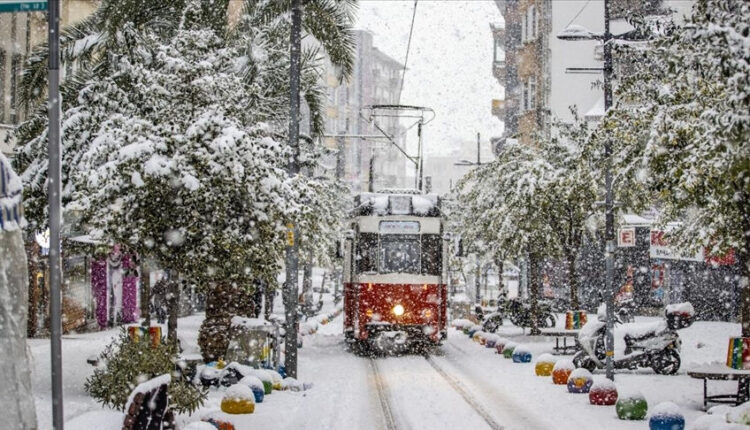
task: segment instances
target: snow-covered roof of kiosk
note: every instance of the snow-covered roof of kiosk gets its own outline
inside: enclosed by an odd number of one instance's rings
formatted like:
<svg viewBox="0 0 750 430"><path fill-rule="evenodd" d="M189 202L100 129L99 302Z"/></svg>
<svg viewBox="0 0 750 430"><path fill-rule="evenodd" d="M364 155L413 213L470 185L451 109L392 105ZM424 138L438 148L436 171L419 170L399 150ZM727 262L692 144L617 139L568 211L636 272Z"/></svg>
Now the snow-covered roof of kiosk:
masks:
<svg viewBox="0 0 750 430"><path fill-rule="evenodd" d="M353 210L353 216L377 215L381 216L388 215L407 215L433 217L440 216L440 200L437 194L422 194L416 190L383 190L383 191L372 193L361 193L355 197L355 207Z"/></svg>

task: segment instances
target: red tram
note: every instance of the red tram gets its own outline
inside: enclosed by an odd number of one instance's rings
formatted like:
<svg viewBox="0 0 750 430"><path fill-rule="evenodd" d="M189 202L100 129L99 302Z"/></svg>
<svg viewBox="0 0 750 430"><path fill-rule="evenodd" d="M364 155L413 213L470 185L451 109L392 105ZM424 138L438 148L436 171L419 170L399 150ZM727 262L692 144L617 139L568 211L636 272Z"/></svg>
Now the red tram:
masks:
<svg viewBox="0 0 750 430"><path fill-rule="evenodd" d="M443 257L447 243L443 239L443 220L437 195L401 192L396 193L364 193L356 197L350 231L345 243L344 296L344 333L348 342L361 346L377 346L383 349L406 348L417 344L438 345L446 336L447 289L444 280L446 262Z"/></svg>

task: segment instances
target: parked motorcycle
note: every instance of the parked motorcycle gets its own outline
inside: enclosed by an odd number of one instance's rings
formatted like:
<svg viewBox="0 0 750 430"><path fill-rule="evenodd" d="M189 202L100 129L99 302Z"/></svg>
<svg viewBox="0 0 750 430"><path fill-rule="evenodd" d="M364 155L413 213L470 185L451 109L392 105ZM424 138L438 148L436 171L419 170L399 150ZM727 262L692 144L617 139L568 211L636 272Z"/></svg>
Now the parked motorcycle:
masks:
<svg viewBox="0 0 750 430"><path fill-rule="evenodd" d="M521 327L532 327L532 318L531 305L530 301L516 298L508 301L505 307L510 321L515 325ZM544 301L537 302L537 326L540 328L551 328L556 326L556 319L550 304Z"/></svg>
<svg viewBox="0 0 750 430"><path fill-rule="evenodd" d="M693 307L688 304L672 309L668 308L665 313L665 320L642 331L632 331L624 335L625 349L622 356L614 356L614 369L623 369L652 368L657 374L670 375L675 374L679 369L681 364L680 353L681 341L677 329L689 326L693 320L693 313L684 311ZM573 361L576 367L581 367L592 371L597 368L605 368L606 354L605 342L606 332L606 315L602 305L597 315L597 320L590 320L581 330L577 339L582 349L574 356ZM622 324L616 313L615 315L616 323Z"/></svg>
<svg viewBox="0 0 750 430"><path fill-rule="evenodd" d="M499 327L503 324L503 318L502 305L499 305L496 311L490 313L485 315L484 310L481 306L476 306L475 311L475 315L477 319L482 326L484 331L490 333L495 333Z"/></svg>

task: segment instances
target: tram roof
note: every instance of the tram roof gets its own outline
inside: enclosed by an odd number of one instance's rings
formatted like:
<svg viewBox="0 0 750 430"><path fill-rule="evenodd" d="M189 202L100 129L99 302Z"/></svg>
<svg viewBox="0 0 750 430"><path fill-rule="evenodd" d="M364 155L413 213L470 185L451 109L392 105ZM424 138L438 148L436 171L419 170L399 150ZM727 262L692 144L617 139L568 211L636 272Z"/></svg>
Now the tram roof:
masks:
<svg viewBox="0 0 750 430"><path fill-rule="evenodd" d="M363 193L355 196L354 203L355 206L352 212L352 216L361 216L374 215L378 216L393 215L404 215L430 217L437 217L441 216L440 205L441 201L437 194L421 194L403 190L405 191L387 192Z"/></svg>

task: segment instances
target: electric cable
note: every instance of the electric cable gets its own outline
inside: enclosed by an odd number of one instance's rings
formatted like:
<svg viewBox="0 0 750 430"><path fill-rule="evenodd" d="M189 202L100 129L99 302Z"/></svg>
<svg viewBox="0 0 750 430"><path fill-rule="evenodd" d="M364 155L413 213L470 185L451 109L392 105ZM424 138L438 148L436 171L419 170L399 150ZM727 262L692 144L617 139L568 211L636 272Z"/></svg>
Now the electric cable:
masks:
<svg viewBox="0 0 750 430"><path fill-rule="evenodd" d="M409 55L411 42L413 33L418 0L415 0L414 5L412 18L410 28L409 36L408 40L406 53L403 67L402 76L400 87L397 100L397 104L400 104L401 96L403 88Z"/></svg>

